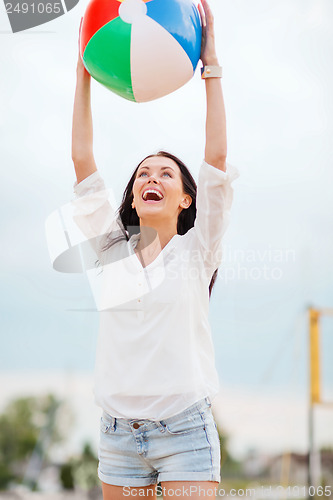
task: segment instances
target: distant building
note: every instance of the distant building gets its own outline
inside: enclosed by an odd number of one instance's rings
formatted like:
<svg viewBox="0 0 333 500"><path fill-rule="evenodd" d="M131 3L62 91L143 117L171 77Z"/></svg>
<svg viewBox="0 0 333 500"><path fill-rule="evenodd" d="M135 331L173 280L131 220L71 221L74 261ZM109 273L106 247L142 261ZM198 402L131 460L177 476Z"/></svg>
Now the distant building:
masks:
<svg viewBox="0 0 333 500"><path fill-rule="evenodd" d="M291 484L299 484L306 485L308 480L308 454L303 454L292 453L286 454L279 455L273 458L268 469L271 482L280 482L282 478L286 478L287 482ZM333 485L333 450L324 450L320 452L320 482L326 485Z"/></svg>
<svg viewBox="0 0 333 500"><path fill-rule="evenodd" d="M321 453L321 469L323 481L324 481L326 485L333 485L333 450L322 450Z"/></svg>
<svg viewBox="0 0 333 500"><path fill-rule="evenodd" d="M307 485L308 475L308 454L286 453L272 458L269 468L269 476L271 481L278 484L285 479L286 484L292 484Z"/></svg>

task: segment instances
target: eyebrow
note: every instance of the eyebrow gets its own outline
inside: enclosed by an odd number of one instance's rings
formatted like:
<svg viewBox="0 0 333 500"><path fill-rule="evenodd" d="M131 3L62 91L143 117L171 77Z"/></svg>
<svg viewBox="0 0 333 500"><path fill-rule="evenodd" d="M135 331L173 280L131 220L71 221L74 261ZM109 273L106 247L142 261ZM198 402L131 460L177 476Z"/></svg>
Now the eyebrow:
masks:
<svg viewBox="0 0 333 500"><path fill-rule="evenodd" d="M164 166L166 167L161 167L161 170L170 169L173 171L175 170L173 168L169 166ZM146 166L139 166L141 167L137 170L139 171L139 170L144 168L150 170L150 167Z"/></svg>

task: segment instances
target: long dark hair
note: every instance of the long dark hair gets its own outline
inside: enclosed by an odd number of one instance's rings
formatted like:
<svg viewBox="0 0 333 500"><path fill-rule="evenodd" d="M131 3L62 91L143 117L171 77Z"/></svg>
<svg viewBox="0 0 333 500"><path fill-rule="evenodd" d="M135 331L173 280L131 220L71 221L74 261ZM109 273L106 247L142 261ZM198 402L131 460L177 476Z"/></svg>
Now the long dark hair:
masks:
<svg viewBox="0 0 333 500"><path fill-rule="evenodd" d="M179 158L168 152L164 151L160 151L144 158L136 167L126 187L123 195L121 204L118 210L118 213L121 223L123 235L116 238L112 237L112 233L107 237L107 241L102 250L105 251L119 241L124 239L128 240L134 234L139 232L140 224L140 220L135 209L132 208L133 196L133 186L138 169L145 160L152 157L165 157L174 161L180 169L184 193L190 195L192 199L192 203L187 209L183 209L178 216L177 227L177 233L183 235L191 228L193 227L196 216L196 200L197 186L195 181L187 167ZM218 268L213 273L209 286L209 298L210 296L218 274ZM126 230L130 234L127 236Z"/></svg>

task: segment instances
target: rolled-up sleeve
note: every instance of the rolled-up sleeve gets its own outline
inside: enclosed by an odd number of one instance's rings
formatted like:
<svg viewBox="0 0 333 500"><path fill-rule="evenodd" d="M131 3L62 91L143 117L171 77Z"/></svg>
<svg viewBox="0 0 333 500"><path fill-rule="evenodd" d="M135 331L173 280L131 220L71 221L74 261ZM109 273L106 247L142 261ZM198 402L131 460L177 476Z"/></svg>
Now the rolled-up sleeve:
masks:
<svg viewBox="0 0 333 500"><path fill-rule="evenodd" d="M50 256L54 269L63 272L80 272L89 270L96 266L102 255L106 237L112 233L114 237L124 235L125 231L120 219L115 210L116 203L112 190L106 188L103 180L98 170L79 183L75 182L73 187L75 196L73 200L52 213L46 220L46 237Z"/></svg>
<svg viewBox="0 0 333 500"><path fill-rule="evenodd" d="M71 202L73 207L73 219L87 238L90 239L103 236L108 233L113 229L119 229L116 218L115 209L115 201L111 189L106 189L104 181L97 170L79 183L75 182L73 187L76 198Z"/></svg>
<svg viewBox="0 0 333 500"><path fill-rule="evenodd" d="M199 173L196 204L197 210L196 219L194 225L195 232L204 250L207 260L218 266L221 260L220 252L221 248L221 240L229 224L230 212L233 200L233 191L232 182L239 177L239 172L236 167L228 163L225 171L220 170L204 161L203 160Z"/></svg>

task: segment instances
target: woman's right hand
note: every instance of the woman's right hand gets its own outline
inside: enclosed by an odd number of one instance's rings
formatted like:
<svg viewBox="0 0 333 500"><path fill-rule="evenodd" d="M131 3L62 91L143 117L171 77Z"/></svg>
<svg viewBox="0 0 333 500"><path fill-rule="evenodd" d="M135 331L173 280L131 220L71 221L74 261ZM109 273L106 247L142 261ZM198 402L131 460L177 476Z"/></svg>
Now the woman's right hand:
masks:
<svg viewBox="0 0 333 500"><path fill-rule="evenodd" d="M80 53L80 41L81 33L83 18L82 16L80 23L79 31L78 44L78 54L77 69L77 73L82 74L87 77L87 76L90 77L90 75L85 68Z"/></svg>

